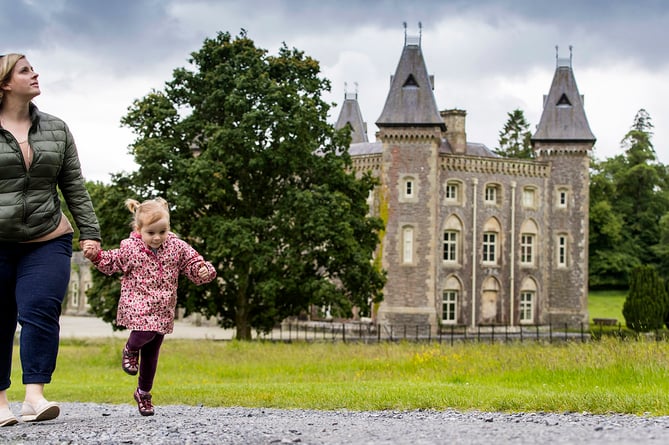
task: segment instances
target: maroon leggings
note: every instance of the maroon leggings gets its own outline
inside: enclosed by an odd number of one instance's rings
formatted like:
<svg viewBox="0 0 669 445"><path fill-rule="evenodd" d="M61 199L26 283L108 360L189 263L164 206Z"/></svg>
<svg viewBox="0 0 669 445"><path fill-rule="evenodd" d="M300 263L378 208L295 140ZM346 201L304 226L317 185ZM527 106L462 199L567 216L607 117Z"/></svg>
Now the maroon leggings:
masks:
<svg viewBox="0 0 669 445"><path fill-rule="evenodd" d="M140 351L139 373L138 384L139 389L146 392L150 392L153 386L153 381L156 373L160 348L165 335L154 331L131 331L127 343L128 350L133 351Z"/></svg>

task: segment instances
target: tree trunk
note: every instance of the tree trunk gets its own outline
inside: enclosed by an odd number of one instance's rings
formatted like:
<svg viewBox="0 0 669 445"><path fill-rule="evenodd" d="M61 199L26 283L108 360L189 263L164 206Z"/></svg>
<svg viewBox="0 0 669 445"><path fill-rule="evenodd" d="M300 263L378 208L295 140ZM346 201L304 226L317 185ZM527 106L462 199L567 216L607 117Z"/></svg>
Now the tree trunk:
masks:
<svg viewBox="0 0 669 445"><path fill-rule="evenodd" d="M237 340L241 340L248 341L252 340L251 331L251 326L249 318L249 314L250 312L246 293L248 286L248 275L242 280L240 276L240 287L237 296L237 303L235 319L236 337Z"/></svg>

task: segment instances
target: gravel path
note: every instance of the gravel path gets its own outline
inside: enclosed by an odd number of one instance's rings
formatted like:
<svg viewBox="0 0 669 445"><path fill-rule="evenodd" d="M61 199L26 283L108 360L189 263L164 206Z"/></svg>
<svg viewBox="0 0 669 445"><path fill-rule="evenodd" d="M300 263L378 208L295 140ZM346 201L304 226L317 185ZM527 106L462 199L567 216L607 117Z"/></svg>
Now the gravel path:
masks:
<svg viewBox="0 0 669 445"><path fill-rule="evenodd" d="M42 423L22 423L0 429L0 442L4 444L225 444L397 444L425 445L440 444L636 444L669 444L669 417L651 417L622 415L560 414L538 413L511 414L449 411L367 412L192 407L188 406L157 406L155 417L142 417L137 413L136 406L82 403L63 403L60 418ZM20 408L17 404L11 407L18 413Z"/></svg>

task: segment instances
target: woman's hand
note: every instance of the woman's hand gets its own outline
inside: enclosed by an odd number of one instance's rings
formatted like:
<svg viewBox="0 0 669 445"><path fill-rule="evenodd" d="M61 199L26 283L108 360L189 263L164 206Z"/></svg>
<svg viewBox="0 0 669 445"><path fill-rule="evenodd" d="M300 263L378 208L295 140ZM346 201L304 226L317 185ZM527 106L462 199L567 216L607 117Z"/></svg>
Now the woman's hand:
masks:
<svg viewBox="0 0 669 445"><path fill-rule="evenodd" d="M98 255L101 250L101 246L99 241L93 240L81 240L80 243L80 247L82 250L84 255L88 260L93 261Z"/></svg>

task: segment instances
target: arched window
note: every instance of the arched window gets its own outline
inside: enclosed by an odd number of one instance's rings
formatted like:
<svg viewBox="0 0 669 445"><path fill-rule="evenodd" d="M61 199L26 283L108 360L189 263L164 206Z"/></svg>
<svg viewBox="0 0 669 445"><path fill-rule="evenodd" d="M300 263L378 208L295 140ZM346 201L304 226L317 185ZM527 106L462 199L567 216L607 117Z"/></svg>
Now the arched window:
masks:
<svg viewBox="0 0 669 445"><path fill-rule="evenodd" d="M537 243L538 229L537 224L532 220L527 220L521 225L520 246L520 264L523 266L535 266L536 264Z"/></svg>
<svg viewBox="0 0 669 445"><path fill-rule="evenodd" d="M534 324L534 319L535 309L537 294L537 286L535 280L529 277L524 279L521 285L519 304L519 322L522 324Z"/></svg>
<svg viewBox="0 0 669 445"><path fill-rule="evenodd" d="M443 243L443 261L450 263L459 263L461 256L462 230L462 223L458 217L452 214L447 220L444 226Z"/></svg>
<svg viewBox="0 0 669 445"><path fill-rule="evenodd" d="M497 321L497 311L499 298L500 286L499 281L493 277L489 277L483 282L481 305L481 323L493 323Z"/></svg>
<svg viewBox="0 0 669 445"><path fill-rule="evenodd" d="M443 289L442 298L442 322L445 324L453 324L457 323L459 312L459 303L461 295L461 291L462 287L460 282L455 276L450 276L446 281Z"/></svg>
<svg viewBox="0 0 669 445"><path fill-rule="evenodd" d="M482 263L489 265L497 264L499 256L499 244L500 242L499 237L501 232L501 228L498 220L494 218L490 218L484 225L483 229L482 248Z"/></svg>

